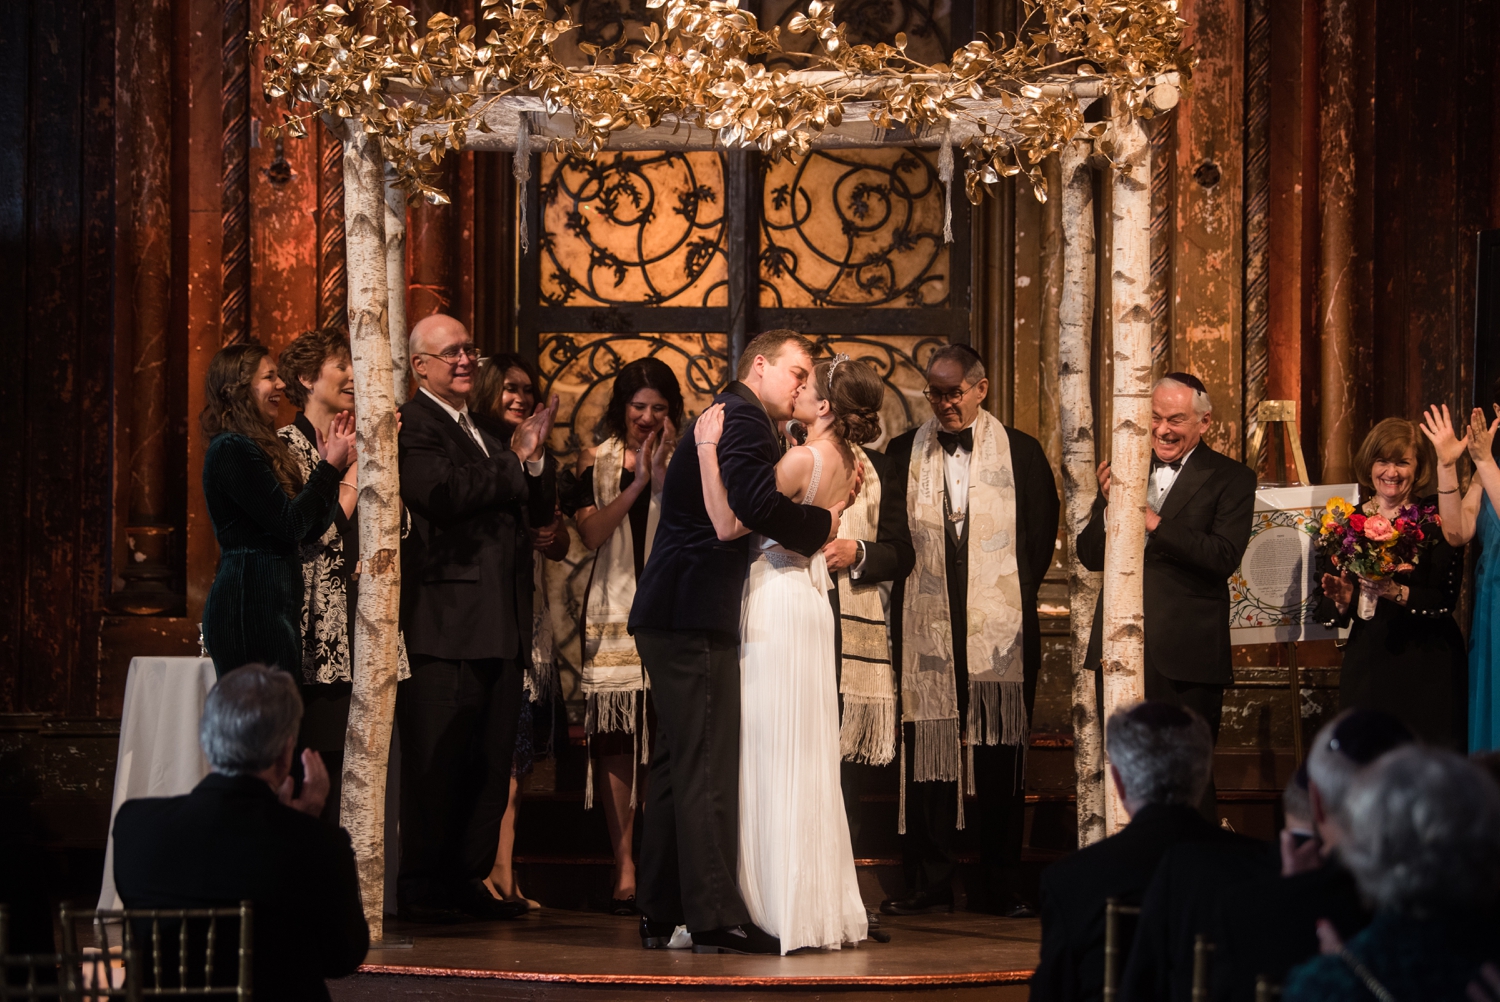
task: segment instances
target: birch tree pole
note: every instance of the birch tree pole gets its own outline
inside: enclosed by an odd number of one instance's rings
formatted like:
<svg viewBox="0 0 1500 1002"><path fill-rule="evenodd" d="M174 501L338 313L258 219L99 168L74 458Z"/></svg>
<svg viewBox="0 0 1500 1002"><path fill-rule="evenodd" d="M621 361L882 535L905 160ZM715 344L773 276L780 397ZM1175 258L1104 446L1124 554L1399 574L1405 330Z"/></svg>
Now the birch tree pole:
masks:
<svg viewBox="0 0 1500 1002"><path fill-rule="evenodd" d="M384 940L385 793L397 681L399 591L400 587L397 429L391 339L387 324L388 300L385 165L377 142L356 127L344 130L344 182L349 324L357 406L361 572L353 637L353 692L347 730L341 803L341 822L350 834L356 857L362 900L372 942Z"/></svg>
<svg viewBox="0 0 1500 1002"><path fill-rule="evenodd" d="M1117 100L1109 131L1116 166L1112 173L1112 273L1113 359L1110 517L1107 521L1102 644L1103 699L1106 716L1116 708L1144 698L1144 639L1143 588L1146 494L1149 473L1151 360L1150 259L1150 147L1140 123ZM1106 783L1105 826L1110 835L1122 829L1129 819L1112 783Z"/></svg>
<svg viewBox="0 0 1500 1002"><path fill-rule="evenodd" d="M396 171L387 163L384 173L384 190L385 204L384 225L385 262L387 280L389 344L393 374L394 402L398 407L406 402L409 379L408 327L406 312L406 231L407 210L405 192L396 184Z"/></svg>
<svg viewBox="0 0 1500 1002"><path fill-rule="evenodd" d="M1059 429L1062 443L1062 474L1064 489L1064 527L1068 565L1072 678L1072 713L1078 837L1080 848L1098 841L1105 835L1102 729L1098 714L1094 673L1084 668L1100 586L1100 575L1081 566L1073 543L1088 521L1097 489L1093 407L1091 398L1092 336L1095 293L1095 237L1093 221L1093 173L1087 162L1093 144L1082 139L1069 144L1059 153L1060 167L1056 199L1060 204L1063 270L1058 330Z"/></svg>

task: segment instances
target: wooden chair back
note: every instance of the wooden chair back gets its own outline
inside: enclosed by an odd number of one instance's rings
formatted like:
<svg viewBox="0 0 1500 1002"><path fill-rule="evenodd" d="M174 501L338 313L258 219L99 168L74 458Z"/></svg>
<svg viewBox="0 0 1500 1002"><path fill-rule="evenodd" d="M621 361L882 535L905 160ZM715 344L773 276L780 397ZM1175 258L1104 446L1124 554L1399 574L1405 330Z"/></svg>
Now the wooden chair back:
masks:
<svg viewBox="0 0 1500 1002"><path fill-rule="evenodd" d="M1120 921L1124 917L1139 916L1141 909L1136 906L1123 905L1115 898L1106 898L1104 961L1102 1002L1117 1002L1125 957L1128 953L1128 942L1123 935Z"/></svg>

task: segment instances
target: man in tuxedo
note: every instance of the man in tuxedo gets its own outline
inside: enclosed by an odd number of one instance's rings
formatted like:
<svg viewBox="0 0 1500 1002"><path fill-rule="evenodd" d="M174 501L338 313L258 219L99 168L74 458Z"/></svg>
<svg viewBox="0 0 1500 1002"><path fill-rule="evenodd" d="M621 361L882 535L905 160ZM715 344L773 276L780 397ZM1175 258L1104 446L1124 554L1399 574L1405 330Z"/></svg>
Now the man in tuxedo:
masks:
<svg viewBox="0 0 1500 1002"><path fill-rule="evenodd" d="M1144 593L1145 641L1145 698L1190 707L1208 722L1216 742L1219 733L1224 689L1233 681L1230 652L1228 579L1237 567L1249 542L1257 477L1248 467L1213 450L1201 440L1212 419L1212 404L1203 383L1189 373L1171 373L1158 380L1152 392L1152 464L1147 493ZM1092 571L1105 571L1105 521L1112 474L1107 460L1098 466L1099 491L1089 523L1076 539L1080 563ZM1099 676L1102 646L1103 598L1101 593L1085 663ZM1211 775L1200 807L1211 820L1216 812L1214 786Z"/></svg>
<svg viewBox="0 0 1500 1002"><path fill-rule="evenodd" d="M1131 819L1123 830L1050 866L1041 876L1042 933L1040 962L1031 982L1031 1002L1079 1002L1100 999L1103 987L1106 903L1110 897L1125 905L1139 905L1166 851L1187 842L1226 843L1244 839L1205 820L1195 808L1211 773L1213 742L1206 722L1192 710L1168 703L1148 701L1115 711L1107 722L1106 739L1110 777Z"/></svg>
<svg viewBox="0 0 1500 1002"><path fill-rule="evenodd" d="M1016 917L1034 914L1018 883L1024 819L1024 741L1034 701L1041 656L1037 595L1054 550L1060 505L1051 468L1039 441L981 413L989 385L982 360L971 347L951 344L935 351L928 362L926 395L935 415L929 422L894 439L888 448L877 541L868 544L851 573L866 581L893 581L891 608L894 661L901 672L904 744L917 749L923 744L913 712L912 686L922 660L909 650L907 608L923 558L934 571L928 590L941 589L945 578L951 642L951 678L938 683L956 702L957 720L972 761L977 812L989 910ZM882 913L901 915L951 910L959 813L957 779L922 779L916 755L903 755L908 784L903 852L908 888L906 896L882 902ZM1007 656L1018 661L1015 713L1021 714L1020 733L995 742L969 730L971 715L970 620L997 620L1012 611L1020 645ZM999 588L970 589L970 564L981 557L981 541L971 538L968 510L972 485L993 483L1014 489L1001 517L1014 518L1014 538L993 537L991 547L1011 551L1018 580L1018 609L999 610ZM919 435L935 437L934 490L945 517L944 531L914 535L910 487L929 449L914 450ZM981 420L1008 444L1008 469L985 467L986 460L975 457L977 423Z"/></svg>
<svg viewBox="0 0 1500 1002"><path fill-rule="evenodd" d="M402 544L401 618L412 676L398 684L396 711L401 740L401 856L398 886L399 915L414 921L453 921L463 917L513 918L525 912L525 902L498 902L480 882L491 868L507 802L525 664L531 649L533 570L529 527L551 524L556 490L543 480L543 452L558 398L522 423L508 443L489 436L471 420L466 400L478 362L478 351L464 326L452 317L432 315L416 324L410 335L411 366L420 389L401 409L399 444L401 495L411 522Z"/></svg>
<svg viewBox="0 0 1500 1002"><path fill-rule="evenodd" d="M294 798L291 765L303 708L297 686L290 673L252 664L226 673L207 696L200 724L200 744L213 772L184 797L130 799L121 805L114 822L114 881L127 909L235 907L247 899L252 905L252 980L258 997L296 1002L326 1002L330 997L323 979L352 975L366 956L370 938L362 907L354 854L347 832L318 820L329 789L328 775L317 752L303 751L304 780L301 796ZM219 920L214 958L214 984L233 987L238 977L238 920ZM163 988L176 986L178 930L164 927ZM205 927L189 925L189 951L203 951ZM138 930L138 942L150 946L151 930Z"/></svg>
<svg viewBox="0 0 1500 1002"><path fill-rule="evenodd" d="M780 953L779 941L753 925L737 887L740 674L738 652L741 601L748 566L749 536L720 542L704 504L698 450L715 446L730 505L742 524L808 557L838 533L838 511L796 504L776 489L775 467L782 453L777 425L790 418L796 396L812 373L811 344L793 331L764 332L751 341L738 361L737 378L713 401L726 407L719 441L676 450L665 477L656 541L639 580L629 625L649 681L659 724L650 767L638 883L642 944L648 948L665 947L676 924L686 924L697 952Z"/></svg>

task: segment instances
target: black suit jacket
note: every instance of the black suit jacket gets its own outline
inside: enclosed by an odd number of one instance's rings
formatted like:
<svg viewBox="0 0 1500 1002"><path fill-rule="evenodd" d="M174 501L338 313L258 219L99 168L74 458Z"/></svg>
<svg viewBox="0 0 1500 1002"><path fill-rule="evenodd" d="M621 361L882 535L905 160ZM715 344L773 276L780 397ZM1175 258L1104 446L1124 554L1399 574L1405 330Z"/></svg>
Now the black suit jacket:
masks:
<svg viewBox="0 0 1500 1002"><path fill-rule="evenodd" d="M749 536L730 541L719 541L703 501L700 463L689 427L670 463L663 487L660 516L652 550L638 583L629 623L629 629L704 630L738 636L742 595L748 564ZM826 542L832 515L821 507L797 504L776 489L775 467L781 456L779 437L761 402L746 385L734 381L713 402L725 404L723 429L716 450L731 508L742 524L801 554L812 555Z"/></svg>
<svg viewBox="0 0 1500 1002"><path fill-rule="evenodd" d="M186 796L129 800L121 805L114 822L114 880L127 909L233 907L245 899L252 902L254 997L289 1002L330 999L322 979L353 974L366 955L370 939L361 904L355 859L347 833L280 803L268 784L256 777L213 773ZM219 923L214 979L232 985L236 976L238 929Z"/></svg>
<svg viewBox="0 0 1500 1002"><path fill-rule="evenodd" d="M509 445L483 433L489 457L434 400L420 390L403 406L399 448L402 497L410 516L410 528L402 544L402 626L410 653L451 660L524 657L529 654L533 596L533 562L528 526L550 524L555 506L555 478L530 477Z"/></svg>
<svg viewBox="0 0 1500 1002"><path fill-rule="evenodd" d="M1237 835L1229 839L1177 844L1164 855L1144 897L1139 920L1121 985L1120 1002L1191 1002L1195 941L1200 934L1213 941L1215 905L1220 900L1231 900L1239 885L1278 878L1280 871L1279 845Z"/></svg>
<svg viewBox="0 0 1500 1002"><path fill-rule="evenodd" d="M1023 655L1025 670L1034 677L1040 666L1040 637L1037 604L1038 589L1051 563L1055 548L1060 505L1052 469L1038 440L1007 426L1016 491L1016 551L1023 609ZM891 599L891 627L895 665L901 665L901 630L905 580L913 568L915 559L907 510L907 492L915 428L892 440L885 453L887 473L882 476L882 501L877 543L868 546L862 580L894 582Z"/></svg>
<svg viewBox="0 0 1500 1002"><path fill-rule="evenodd" d="M1256 477L1251 469L1200 442L1180 471L1163 504L1159 527L1146 538L1144 585L1145 655L1147 667L1172 680L1219 685L1232 684L1229 625L1230 605L1228 579L1239 564L1248 542L1253 517ZM1079 562L1092 571L1105 570L1105 502L1101 493L1096 499L1090 521L1076 539ZM1095 614L1086 665L1097 670L1102 650L1102 592Z"/></svg>
<svg viewBox="0 0 1500 1002"><path fill-rule="evenodd" d="M1041 877L1041 959L1031 982L1031 1002L1074 1002L1098 999L1102 996L1106 898L1115 898L1125 905L1139 905L1166 851L1183 842L1222 842L1235 837L1204 819L1193 806L1152 804L1142 808L1122 831L1047 867Z"/></svg>

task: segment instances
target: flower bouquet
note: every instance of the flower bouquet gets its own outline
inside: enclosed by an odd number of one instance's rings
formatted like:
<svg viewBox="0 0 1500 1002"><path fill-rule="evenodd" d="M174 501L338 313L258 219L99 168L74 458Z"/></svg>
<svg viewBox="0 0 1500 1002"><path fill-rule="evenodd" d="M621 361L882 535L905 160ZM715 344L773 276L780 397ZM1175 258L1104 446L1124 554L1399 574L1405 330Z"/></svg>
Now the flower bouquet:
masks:
<svg viewBox="0 0 1500 1002"><path fill-rule="evenodd" d="M1441 526L1435 505L1410 505L1401 507L1393 520L1379 514L1365 514L1343 498L1331 498L1319 518L1306 524L1307 531L1314 537L1314 546L1318 553L1327 558L1340 573L1349 572L1366 581L1380 581L1396 573L1413 569L1419 557L1420 546L1427 534ZM1358 615L1366 621L1374 617L1378 596L1371 588L1360 588Z"/></svg>

